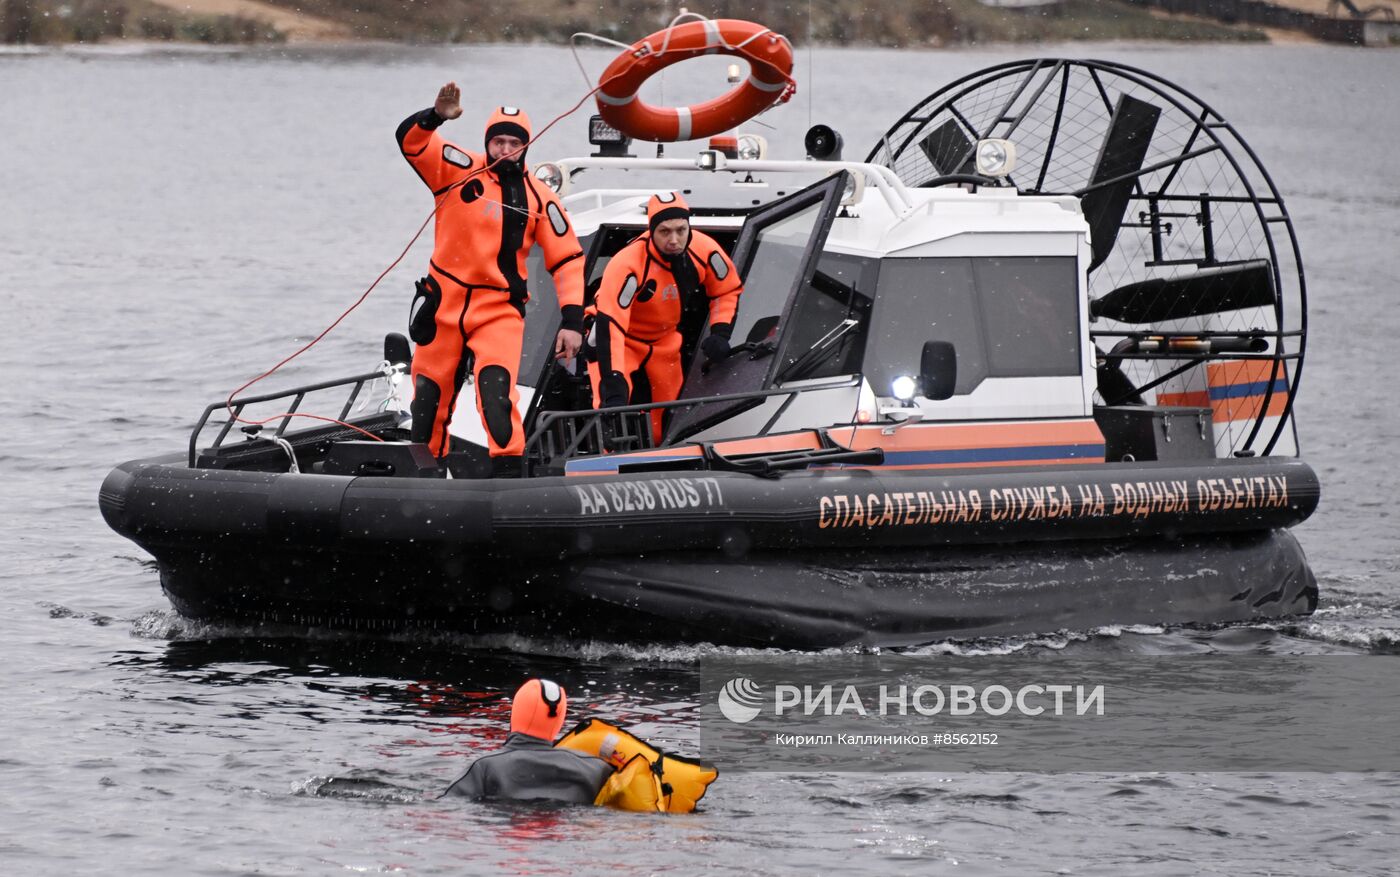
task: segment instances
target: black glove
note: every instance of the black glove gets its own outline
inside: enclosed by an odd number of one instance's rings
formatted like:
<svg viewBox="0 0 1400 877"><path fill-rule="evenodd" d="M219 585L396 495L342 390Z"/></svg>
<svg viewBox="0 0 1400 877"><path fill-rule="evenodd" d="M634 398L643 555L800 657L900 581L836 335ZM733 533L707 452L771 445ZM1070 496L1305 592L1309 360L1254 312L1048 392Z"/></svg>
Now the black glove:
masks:
<svg viewBox="0 0 1400 877"><path fill-rule="evenodd" d="M587 329L586 323L588 319L582 306L576 305L566 305L561 308L561 328L575 331L586 335Z"/></svg>
<svg viewBox="0 0 1400 877"><path fill-rule="evenodd" d="M415 282L415 295L411 305L409 323L409 336L415 344L424 345L433 342L436 332L436 313L442 301L442 289L437 280L430 275Z"/></svg>
<svg viewBox="0 0 1400 877"><path fill-rule="evenodd" d="M628 405L628 389L625 379L622 374L615 371L605 376L600 380L599 391L601 407L606 408Z"/></svg>
<svg viewBox="0 0 1400 877"><path fill-rule="evenodd" d="M584 319L580 331L583 336L583 342L578 355L580 362L585 365L590 362L597 362L597 351L596 343L597 332L593 331L597 319L592 315L587 315ZM598 331L605 331L607 327L601 326ZM582 373L582 364L579 371Z"/></svg>
<svg viewBox="0 0 1400 877"><path fill-rule="evenodd" d="M711 333L701 342L701 349L707 360L711 362L716 362L724 360L730 355L731 349L729 338L719 334Z"/></svg>

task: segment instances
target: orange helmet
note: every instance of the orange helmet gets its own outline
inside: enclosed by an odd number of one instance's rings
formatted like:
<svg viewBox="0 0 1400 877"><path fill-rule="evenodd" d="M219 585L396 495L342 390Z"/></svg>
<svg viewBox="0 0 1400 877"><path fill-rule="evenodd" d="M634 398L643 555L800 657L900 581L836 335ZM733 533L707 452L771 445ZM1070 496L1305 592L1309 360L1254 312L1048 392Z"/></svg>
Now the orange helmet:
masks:
<svg viewBox="0 0 1400 877"><path fill-rule="evenodd" d="M523 165L531 135L531 123L524 111L516 107L502 106L494 111L487 123L484 138L484 146L489 150L489 144L492 138L501 135L517 137L528 146L510 159Z"/></svg>
<svg viewBox="0 0 1400 877"><path fill-rule="evenodd" d="M657 226L662 222L674 219L689 219L690 215L689 207L679 193L675 192L654 194L649 200L647 207L648 224L649 230L654 232Z"/></svg>
<svg viewBox="0 0 1400 877"><path fill-rule="evenodd" d="M563 687L552 681L543 679L530 679L517 690L512 701L510 729L512 733L523 733L537 738L553 741L559 734L565 722L567 710L567 697Z"/></svg>

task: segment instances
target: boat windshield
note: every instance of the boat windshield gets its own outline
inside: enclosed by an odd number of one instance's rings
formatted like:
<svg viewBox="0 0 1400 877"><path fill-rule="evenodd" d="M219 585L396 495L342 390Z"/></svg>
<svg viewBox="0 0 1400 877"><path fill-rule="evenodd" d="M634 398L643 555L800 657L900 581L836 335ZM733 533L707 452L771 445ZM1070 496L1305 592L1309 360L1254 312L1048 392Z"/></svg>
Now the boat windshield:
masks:
<svg viewBox="0 0 1400 877"><path fill-rule="evenodd" d="M929 340L949 341L955 346L957 361L956 395L969 394L988 377L1078 376L1081 369L1077 270L1075 257L1007 257L1003 258L899 258L885 260L880 270L864 373L879 393L884 393L896 376L918 374L922 345Z"/></svg>
<svg viewBox="0 0 1400 877"><path fill-rule="evenodd" d="M788 321L777 377L780 382L859 373L868 331L868 323L879 267L877 259L824 251L811 281L800 290Z"/></svg>
<svg viewBox="0 0 1400 877"><path fill-rule="evenodd" d="M551 276L545 268L542 251L537 246L531 250L527 260L529 299L526 305L526 318L521 361L516 382L529 386L534 386L546 362L553 356L553 335L557 332L559 307L556 290ZM589 246L585 239L583 247Z"/></svg>
<svg viewBox="0 0 1400 877"><path fill-rule="evenodd" d="M822 213L823 202L817 202L763 228L756 235L753 253L735 321L732 337L736 343L772 341L777 337L780 319L792 290L794 279L801 271L808 244Z"/></svg>

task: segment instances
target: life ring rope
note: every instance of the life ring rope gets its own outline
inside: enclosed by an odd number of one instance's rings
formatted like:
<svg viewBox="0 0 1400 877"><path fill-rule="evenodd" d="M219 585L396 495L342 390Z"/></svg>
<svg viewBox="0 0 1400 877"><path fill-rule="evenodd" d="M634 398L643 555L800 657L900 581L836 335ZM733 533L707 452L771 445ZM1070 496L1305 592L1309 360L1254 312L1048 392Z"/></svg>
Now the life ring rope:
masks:
<svg viewBox="0 0 1400 877"><path fill-rule="evenodd" d="M385 278L402 262L436 216L441 205L451 192L455 191L486 170L489 165L484 164L446 188L435 197L433 210L427 215L401 251L346 309L318 334L308 342L257 376L230 392L225 401L225 407L231 422L262 426L277 420L288 422L293 418L302 418L342 426L363 434L370 439L383 442L383 438L344 421L301 412L290 411L255 420L242 416L235 407L238 396L256 384L269 377L316 345L337 327L368 298ZM597 94L604 83L591 87L573 106L556 116L534 133L531 140L506 156L512 158L540 138L561 121L579 110L589 98Z"/></svg>
<svg viewBox="0 0 1400 877"><path fill-rule="evenodd" d="M677 16L663 32L666 35L658 54L664 54L668 49L676 26L682 18L693 18L702 22L708 33L712 33L721 47L729 51L738 52L750 43L762 36L771 34L786 44L789 51L793 51L791 41L782 34L778 34L770 28L765 28L752 34L733 46L725 42L723 32L719 29L717 21L696 13L687 12ZM795 85L789 71L783 73L784 77Z"/></svg>
<svg viewBox="0 0 1400 877"><path fill-rule="evenodd" d="M607 84L607 80L600 78L596 85L578 55L577 46L579 39L588 39L598 43L608 45L630 52L637 48L637 44L630 44L597 34L586 32L576 32L570 36L570 48L576 63L587 85L592 86L595 92ZM662 54L668 50L672 32L683 19L692 19L704 22L713 21L698 13L682 12L672 19L666 28L647 37L643 43L662 33L667 35L657 55ZM787 45L789 51L795 52L790 40L785 36L769 29L765 29L746 38L739 43L731 46L722 42L723 36L720 36L722 47L738 54L748 43L757 38L770 33ZM795 89L796 82L789 73L783 75L788 85Z"/></svg>
<svg viewBox="0 0 1400 877"><path fill-rule="evenodd" d="M403 249L350 305L315 337L274 365L230 392L224 402L231 422L262 426L277 420L289 421L293 418L304 418L346 427L380 442L384 439L343 421L302 412L287 412L259 419L244 418L235 407L241 394L256 384L269 377L316 345L337 327L368 298L384 279L401 263L435 217L439 206L449 194L486 169L484 165L450 186L435 198L434 209L424 219ZM531 139L532 144L562 120L577 111L588 99L602 94L602 89L617 78L605 75L595 86L584 70L584 77L591 87L573 106L556 116L536 132ZM735 46L723 45L727 50L749 59L751 63L764 63L764 59L752 57L745 49L749 42L774 32L766 29L749 36ZM662 52L669 51L671 33L683 18L711 21L695 13L682 13L675 18L665 30L649 36L648 40L665 33L666 37L662 44ZM570 39L576 61L583 71L574 43L577 37L586 37L613 44L630 52L636 47L592 34L576 34ZM787 71L782 73L785 87L795 89L790 62ZM785 45L790 57L792 50L790 41L780 34L772 34ZM781 101L769 101L769 106ZM522 152L529 144L520 146ZM780 100L792 96L790 92Z"/></svg>

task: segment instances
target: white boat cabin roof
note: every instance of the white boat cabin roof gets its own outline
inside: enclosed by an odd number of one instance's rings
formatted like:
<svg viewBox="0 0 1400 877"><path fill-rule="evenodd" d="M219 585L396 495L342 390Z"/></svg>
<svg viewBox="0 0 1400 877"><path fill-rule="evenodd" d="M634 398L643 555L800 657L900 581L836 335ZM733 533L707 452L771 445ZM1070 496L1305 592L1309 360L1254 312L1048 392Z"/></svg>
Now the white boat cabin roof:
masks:
<svg viewBox="0 0 1400 877"><path fill-rule="evenodd" d="M856 178L831 228L824 250L882 257L949 255L1025 255L1074 254L1074 239L1089 235L1077 197L1025 195L1010 187L909 189L885 167L855 162L782 161L730 161L722 171L700 170L694 161L678 159L621 159L569 158L556 163L580 177L564 190L564 200L581 238L605 225L645 227L645 206L650 195L658 191L679 190L699 213L691 220L699 229L740 229L748 213L845 168ZM607 184L596 188L578 188L598 175L607 171ZM950 240L964 236L996 236L995 242L967 239L955 244Z"/></svg>

